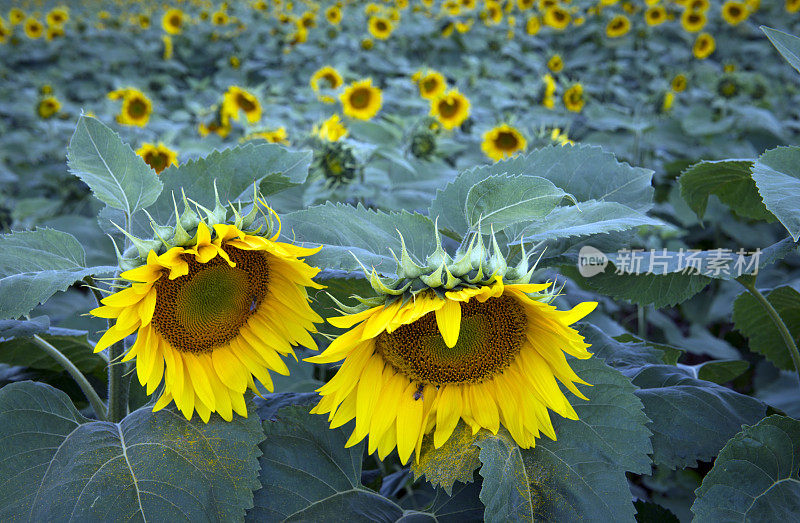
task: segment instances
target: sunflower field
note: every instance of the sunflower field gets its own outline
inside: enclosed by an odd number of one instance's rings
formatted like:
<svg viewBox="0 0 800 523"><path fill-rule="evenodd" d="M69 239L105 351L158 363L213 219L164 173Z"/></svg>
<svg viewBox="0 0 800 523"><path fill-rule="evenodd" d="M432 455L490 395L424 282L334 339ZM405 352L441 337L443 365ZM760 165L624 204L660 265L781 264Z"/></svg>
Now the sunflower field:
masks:
<svg viewBox="0 0 800 523"><path fill-rule="evenodd" d="M13 0L0 3L0 521L624 521L773 522L800 519L800 0L167 0Z"/></svg>

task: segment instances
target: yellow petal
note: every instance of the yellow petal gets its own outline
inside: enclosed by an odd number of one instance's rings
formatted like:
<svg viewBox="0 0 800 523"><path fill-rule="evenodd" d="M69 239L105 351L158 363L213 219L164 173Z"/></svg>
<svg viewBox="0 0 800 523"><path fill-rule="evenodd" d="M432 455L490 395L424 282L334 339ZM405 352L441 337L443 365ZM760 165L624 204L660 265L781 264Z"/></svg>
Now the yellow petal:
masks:
<svg viewBox="0 0 800 523"><path fill-rule="evenodd" d="M378 355L373 355L368 362L361 374L357 388L356 417L356 424L354 432L354 436L359 442L367 435L371 420L381 389L384 366L384 362L382 357Z"/></svg>
<svg viewBox="0 0 800 523"><path fill-rule="evenodd" d="M445 300L443 306L435 311L437 325L447 347L451 348L455 346L458 340L460 330L461 316L461 306L459 302L450 300Z"/></svg>
<svg viewBox="0 0 800 523"><path fill-rule="evenodd" d="M445 385L440 388L438 392L438 400L436 406L436 427L434 435L434 444L435 448L439 448L449 439L461 416L462 406L461 385Z"/></svg>
<svg viewBox="0 0 800 523"><path fill-rule="evenodd" d="M422 429L423 417L423 402L420 397L416 394L418 387L417 383L411 381L405 389L400 398L396 423L397 429L397 448L401 464L407 463L415 447L419 435Z"/></svg>
<svg viewBox="0 0 800 523"><path fill-rule="evenodd" d="M246 391L249 372L232 353L230 347L222 347L212 351L212 360L214 369L225 385L229 388L242 394Z"/></svg>

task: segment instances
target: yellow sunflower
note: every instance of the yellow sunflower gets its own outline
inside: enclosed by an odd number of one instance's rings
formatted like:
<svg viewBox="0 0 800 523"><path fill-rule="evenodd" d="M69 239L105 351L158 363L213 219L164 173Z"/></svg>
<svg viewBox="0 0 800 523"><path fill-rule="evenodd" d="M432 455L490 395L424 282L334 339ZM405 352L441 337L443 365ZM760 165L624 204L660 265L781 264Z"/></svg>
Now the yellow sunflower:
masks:
<svg viewBox="0 0 800 523"><path fill-rule="evenodd" d="M683 92L686 88L688 83L685 74L676 74L671 81L671 87L673 91L678 92Z"/></svg>
<svg viewBox="0 0 800 523"><path fill-rule="evenodd" d="M710 8L710 4L708 0L690 0L686 5L686 9L691 11L702 12L706 12Z"/></svg>
<svg viewBox="0 0 800 523"><path fill-rule="evenodd" d="M12 28L8 26L0 19L0 44L6 43L13 33Z"/></svg>
<svg viewBox="0 0 800 523"><path fill-rule="evenodd" d="M716 42L712 35L704 32L697 37L693 45L693 53L694 57L701 60L706 58L714 52L716 47Z"/></svg>
<svg viewBox="0 0 800 523"><path fill-rule="evenodd" d="M375 116L382 106L382 93L379 87L373 86L371 78L352 83L343 92L340 97L345 115L362 120L368 120Z"/></svg>
<svg viewBox="0 0 800 523"><path fill-rule="evenodd" d="M47 96L40 101L37 107L37 112L39 116L43 119L48 119L54 116L60 110L61 106L60 102L53 96Z"/></svg>
<svg viewBox="0 0 800 523"><path fill-rule="evenodd" d="M564 92L563 99L566 108L572 112L580 112L585 104L585 100L583 94L583 88L581 84L575 84Z"/></svg>
<svg viewBox="0 0 800 523"><path fill-rule="evenodd" d="M48 25L53 26L59 27L66 23L69 19L69 10L65 7L57 7L48 12L46 19Z"/></svg>
<svg viewBox="0 0 800 523"><path fill-rule="evenodd" d="M430 100L436 98L446 90L446 81L443 75L437 71L429 70L425 74L420 76L418 82L419 93L422 98Z"/></svg>
<svg viewBox="0 0 800 523"><path fill-rule="evenodd" d="M284 126L270 131L260 131L251 133L243 137L240 141L244 142L250 140L261 139L271 143L275 143L287 146L291 144L287 138L288 134Z"/></svg>
<svg viewBox="0 0 800 523"><path fill-rule="evenodd" d="M310 79L310 85L315 92L319 92L321 88L330 90L337 89L343 84L343 80L339 72L333 66L324 66L315 72Z"/></svg>
<svg viewBox="0 0 800 523"><path fill-rule="evenodd" d="M325 17L328 22L332 25L339 25L342 19L342 15L341 10L336 4L327 8L325 12Z"/></svg>
<svg viewBox="0 0 800 523"><path fill-rule="evenodd" d="M563 70L564 65L563 60L560 54L555 54L547 61L547 66L550 71L554 73L557 73Z"/></svg>
<svg viewBox="0 0 800 523"><path fill-rule="evenodd" d="M176 152L166 146L162 143L155 144L149 143L144 143L136 152L145 162L149 166L159 174L165 169L172 165L178 165Z"/></svg>
<svg viewBox="0 0 800 523"><path fill-rule="evenodd" d="M541 22L538 16L534 15L529 17L526 23L526 33L529 35L536 35L540 31L541 27Z"/></svg>
<svg viewBox="0 0 800 523"><path fill-rule="evenodd" d="M681 24L684 30L690 33L694 33L700 31L706 24L706 16L701 12L685 10L681 17Z"/></svg>
<svg viewBox="0 0 800 523"><path fill-rule="evenodd" d="M655 26L659 25L663 23L667 20L667 10L662 6L658 5L649 7L645 12L645 21L648 26Z"/></svg>
<svg viewBox="0 0 800 523"><path fill-rule="evenodd" d="M507 124L502 124L484 133L481 145L481 148L486 155L488 157L494 161L500 161L526 149L527 145L527 141L517 129Z"/></svg>
<svg viewBox="0 0 800 523"><path fill-rule="evenodd" d="M629 32L631 26L630 21L626 15L617 15L606 25L606 35L610 38L617 38L623 36Z"/></svg>
<svg viewBox="0 0 800 523"><path fill-rule="evenodd" d="M231 85L223 96L223 104L222 113L227 117L238 121L240 116L240 111L244 113L248 123L252 124L260 120L262 113L262 107L258 99L251 93L237 86Z"/></svg>
<svg viewBox="0 0 800 523"><path fill-rule="evenodd" d="M317 391L323 398L310 412L327 415L333 429L355 418L355 427L346 445L353 446L369 435L368 452L376 452L382 460L396 448L402 464L419 453L424 435L433 432L434 447L442 447L461 419L475 432L484 428L496 434L502 424L522 448L530 448L541 434L556 439L548 409L572 420L578 416L557 384L557 379L576 395L585 399L574 383L586 384L569 366L564 353L583 359L591 357L583 338L570 325L590 313L597 303L586 302L563 312L548 303L553 294L536 295L552 286L548 284L504 284L499 276L490 284L444 292L423 291L409 300L399 299L358 313L327 319L333 326L351 329L334 340L323 353L307 360L318 364L344 361L334 377Z"/></svg>
<svg viewBox="0 0 800 523"><path fill-rule="evenodd" d="M455 87L442 93L437 97L431 100L430 116L435 117L445 129L451 130L461 125L468 117L470 113L470 101L461 93Z"/></svg>
<svg viewBox="0 0 800 523"><path fill-rule="evenodd" d="M162 28L168 33L173 35L181 33L184 20L184 13L179 9L173 8L166 11L162 17Z"/></svg>
<svg viewBox="0 0 800 523"><path fill-rule="evenodd" d="M554 5L546 9L544 16L544 24L558 30L563 30L567 28L571 19L570 13L565 9L558 5Z"/></svg>
<svg viewBox="0 0 800 523"><path fill-rule="evenodd" d="M25 13L21 8L17 8L10 9L8 14L9 20L12 25L17 25L21 23L26 17Z"/></svg>
<svg viewBox="0 0 800 523"><path fill-rule="evenodd" d="M24 31L27 37L31 39L38 39L43 35L44 31L44 25L38 19L33 17L30 17L26 19L24 26Z"/></svg>
<svg viewBox="0 0 800 523"><path fill-rule="evenodd" d="M785 0L784 8L787 13L795 13L800 11L800 0Z"/></svg>
<svg viewBox="0 0 800 523"><path fill-rule="evenodd" d="M722 7L722 17L730 25L735 26L746 20L749 16L749 12L746 5L744 3L732 0L727 0Z"/></svg>
<svg viewBox="0 0 800 523"><path fill-rule="evenodd" d="M308 305L307 287L322 288L311 279L319 272L298 258L318 251L276 241L278 235L268 238L244 232L234 225L215 224L213 241L211 231L201 220L194 239L188 247L173 247L161 254L150 250L145 264L121 274L122 278L132 282L131 286L104 298L101 306L91 311L94 316L117 320L100 338L95 348L98 352L134 333L137 339L121 361L136 359L136 370L139 381L151 395L163 381L163 392L153 408L158 411L173 401L187 419L191 419L195 410L206 423L213 411L229 422L234 412L247 417L244 394L248 388L257 393L254 377L272 392L273 388L268 369L288 376L288 369L280 357L294 354L292 346L298 344L317 349L310 334L321 319Z"/></svg>
<svg viewBox="0 0 800 523"><path fill-rule="evenodd" d="M326 141L331 142L335 142L344 137L349 133L341 121L338 114L335 114L314 128L313 134Z"/></svg>
<svg viewBox="0 0 800 523"><path fill-rule="evenodd" d="M125 125L130 125L144 127L147 123L152 112L152 103L146 95L137 89L133 88L125 88L109 92L108 98L114 100L122 99L122 106L120 112L116 118L118 123Z"/></svg>
<svg viewBox="0 0 800 523"><path fill-rule="evenodd" d="M369 19L368 26L369 33L375 38L381 40L387 40L393 31L393 24L389 19L379 16L373 16Z"/></svg>

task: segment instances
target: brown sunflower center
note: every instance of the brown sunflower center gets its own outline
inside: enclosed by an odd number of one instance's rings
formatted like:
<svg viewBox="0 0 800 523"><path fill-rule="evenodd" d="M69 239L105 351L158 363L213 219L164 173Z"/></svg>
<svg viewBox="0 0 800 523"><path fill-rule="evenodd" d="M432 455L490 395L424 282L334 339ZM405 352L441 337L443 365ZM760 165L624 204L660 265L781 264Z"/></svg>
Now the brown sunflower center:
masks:
<svg viewBox="0 0 800 523"><path fill-rule="evenodd" d="M385 21L379 20L375 22L375 27L378 32L385 32L389 29Z"/></svg>
<svg viewBox="0 0 800 523"><path fill-rule="evenodd" d="M328 72L323 75L322 78L324 80L328 83L331 88L333 88L337 87L337 79L332 73Z"/></svg>
<svg viewBox="0 0 800 523"><path fill-rule="evenodd" d="M457 99L450 100L444 100L439 103L439 112L442 117L446 118L450 118L454 116L458 111L459 107L459 103Z"/></svg>
<svg viewBox="0 0 800 523"><path fill-rule="evenodd" d="M226 251L237 267L231 267L219 256L204 264L197 262L193 256L185 256L190 268L188 274L172 280L164 276L156 282L156 304L152 322L157 331L177 350L196 353L209 352L227 343L238 335L241 328L267 295L268 285L268 264L265 253L258 251L247 251L229 247Z"/></svg>
<svg viewBox="0 0 800 523"><path fill-rule="evenodd" d="M247 113L253 112L256 108L255 104L246 96L242 93L237 93L236 98L236 105Z"/></svg>
<svg viewBox="0 0 800 523"><path fill-rule="evenodd" d="M424 80L422 85L423 89L424 92L429 93L433 91L437 88L438 84L438 81L434 78L430 78L425 80Z"/></svg>
<svg viewBox="0 0 800 523"><path fill-rule="evenodd" d="M741 9L738 6L732 5L728 7L728 14L732 17L734 18L738 18L742 13Z"/></svg>
<svg viewBox="0 0 800 523"><path fill-rule="evenodd" d="M414 381L437 385L448 383L477 383L487 380L506 369L512 362L521 349L525 336L527 321L523 308L513 297L501 296L482 303L474 300L461 304L462 317L458 341L454 347L447 347L439 331L434 313L429 313L413 323L405 325L391 333L384 332L376 338L376 351L398 371Z"/></svg>
<svg viewBox="0 0 800 523"><path fill-rule="evenodd" d="M363 109L369 106L371 95L369 89L365 88L357 88L351 93L350 98L350 102L353 108L358 109Z"/></svg>
<svg viewBox="0 0 800 523"><path fill-rule="evenodd" d="M169 20L169 24L174 28L179 28L182 24L182 17L176 14L171 16Z"/></svg>
<svg viewBox="0 0 800 523"><path fill-rule="evenodd" d="M167 159L166 154L159 152L150 152L145 155L144 159L147 164L159 173L162 170L166 167Z"/></svg>
<svg viewBox="0 0 800 523"><path fill-rule="evenodd" d="M144 101L138 98L134 98L128 106L128 114L133 118L140 118L146 115L147 111L147 107Z"/></svg>
<svg viewBox="0 0 800 523"><path fill-rule="evenodd" d="M505 150L516 150L519 144L519 141L515 134L511 132L507 131L500 131L497 136L495 140L495 144L498 149Z"/></svg>

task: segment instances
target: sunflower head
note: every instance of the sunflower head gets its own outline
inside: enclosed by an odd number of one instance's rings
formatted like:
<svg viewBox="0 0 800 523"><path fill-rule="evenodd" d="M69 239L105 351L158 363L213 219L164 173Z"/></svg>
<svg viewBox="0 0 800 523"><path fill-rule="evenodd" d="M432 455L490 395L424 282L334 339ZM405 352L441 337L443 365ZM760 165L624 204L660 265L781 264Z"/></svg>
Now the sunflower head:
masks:
<svg viewBox="0 0 800 523"><path fill-rule="evenodd" d="M159 175L163 170L172 165L177 165L177 153L162 143L155 144L149 143L143 143L141 147L135 152Z"/></svg>
<svg viewBox="0 0 800 523"><path fill-rule="evenodd" d="M348 86L340 96L344 114L357 119L368 120L375 116L382 106L382 94L380 88L372 85L372 80L370 78L353 83Z"/></svg>
<svg viewBox="0 0 800 523"><path fill-rule="evenodd" d="M429 159L435 154L437 146L436 139L436 132L425 126L417 129L412 136L410 149L412 153L416 158L425 159Z"/></svg>
<svg viewBox="0 0 800 523"><path fill-rule="evenodd" d="M327 184L332 185L336 185L347 183L355 178L357 172L358 166L355 156L351 148L341 142L335 141L324 141L321 147L315 154L314 166L324 175Z"/></svg>
<svg viewBox="0 0 800 523"><path fill-rule="evenodd" d="M445 129L453 129L464 123L469 116L470 112L470 101L458 89L453 88L439 94L439 95L431 100L430 116L435 117Z"/></svg>

